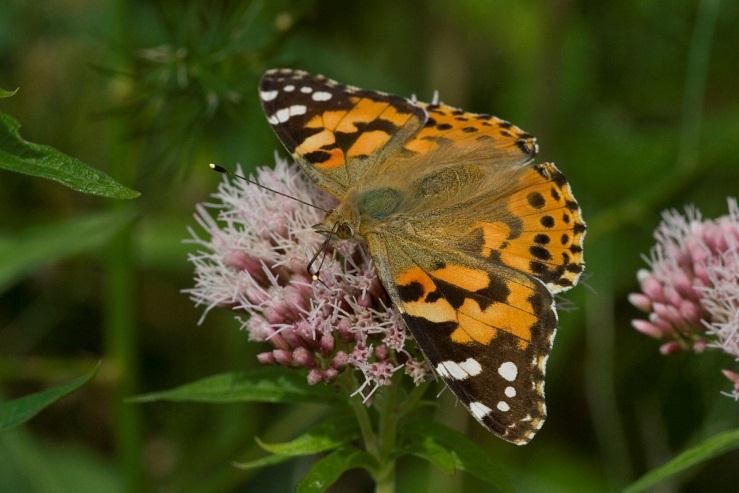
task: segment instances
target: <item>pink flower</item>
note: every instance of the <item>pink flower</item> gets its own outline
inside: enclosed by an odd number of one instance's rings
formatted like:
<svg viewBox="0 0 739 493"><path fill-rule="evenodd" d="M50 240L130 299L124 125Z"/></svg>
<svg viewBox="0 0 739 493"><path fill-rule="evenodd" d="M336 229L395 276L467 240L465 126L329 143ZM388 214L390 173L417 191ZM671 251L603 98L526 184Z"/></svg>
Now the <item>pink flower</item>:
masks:
<svg viewBox="0 0 739 493"><path fill-rule="evenodd" d="M407 350L405 326L396 310L389 305L388 298L375 273L372 261L363 246L351 241L336 241L327 248L320 270L320 282L314 281L307 270L308 261L321 247L325 238L313 229L323 219L323 211L280 196L250 183L225 177L214 196L214 203L197 205L195 218L205 235L204 239L191 229L191 241L199 250L188 257L195 269L195 286L187 291L194 302L205 307L203 317L214 307L227 307L246 317L237 318L252 340L269 344L273 347L257 356L259 363L309 369L307 379L310 384L333 381L346 366L362 374L364 381L357 391L367 400L380 386L389 385L392 374L403 368L416 385L432 374L426 362L416 358ZM270 188L325 209L335 206L334 200L309 182L296 166L276 158L275 168L261 167L252 178Z"/></svg>
<svg viewBox="0 0 739 493"><path fill-rule="evenodd" d="M707 348L719 348L739 362L739 210L736 199L728 199L729 214L714 220L704 220L697 208L687 207L684 216L673 210L663 213L663 220L654 233L657 242L648 261L651 269L640 270L637 276L643 292L630 294L629 300L636 307L648 314L648 319L631 322L635 329L649 336L666 341L660 349L664 355L685 349L701 352ZM724 374L734 385L733 397L739 400L739 375L727 369Z"/></svg>

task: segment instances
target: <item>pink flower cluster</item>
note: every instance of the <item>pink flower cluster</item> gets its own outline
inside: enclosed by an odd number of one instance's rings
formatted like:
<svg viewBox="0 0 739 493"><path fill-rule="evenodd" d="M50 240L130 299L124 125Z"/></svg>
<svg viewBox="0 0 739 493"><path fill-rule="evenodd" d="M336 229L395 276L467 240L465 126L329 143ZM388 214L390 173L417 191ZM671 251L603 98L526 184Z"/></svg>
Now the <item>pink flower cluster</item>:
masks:
<svg viewBox="0 0 739 493"><path fill-rule="evenodd" d="M654 235L657 242L648 260L651 269L640 270L638 274L642 292L630 294L629 300L636 307L649 314L647 320L634 320L632 324L636 330L655 338L665 340L659 350L665 355L688 348L700 353L707 347L719 348L739 362L739 208L735 199L728 199L729 214L714 220L704 220L697 209L688 206L684 216L675 210L666 212ZM732 382L734 389L730 395L739 400L739 374L726 369L723 374Z"/></svg>
<svg viewBox="0 0 739 493"><path fill-rule="evenodd" d="M219 186L215 203L197 205L195 219L207 235L204 239L191 229L192 242L200 249L188 256L195 269L195 287L187 291L196 304L205 306L204 317L212 307L228 307L247 317L243 321L237 316L251 340L269 343L273 349L258 354L260 363L308 369L308 382L313 384L332 381L347 367L361 372L365 380L357 390L367 401L377 388L389 384L394 373L401 369L418 384L432 374L427 364L411 355L404 325L396 310L388 305L387 296L375 273L371 259L362 245L352 241L334 241L325 251L325 259L320 262L320 281L314 281L306 268L309 260L321 247L325 238L313 228L322 221L324 211L283 197L251 183L226 177ZM329 210L334 204L333 199L310 183L295 166L277 158L275 168L260 167L253 178L266 187ZM210 211L218 211L215 219Z"/></svg>

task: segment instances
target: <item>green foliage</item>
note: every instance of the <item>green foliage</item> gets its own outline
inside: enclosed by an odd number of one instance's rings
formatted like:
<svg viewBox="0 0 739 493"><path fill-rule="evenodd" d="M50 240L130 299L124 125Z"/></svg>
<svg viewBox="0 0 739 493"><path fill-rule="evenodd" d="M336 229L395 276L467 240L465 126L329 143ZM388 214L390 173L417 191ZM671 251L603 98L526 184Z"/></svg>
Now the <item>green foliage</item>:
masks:
<svg viewBox="0 0 739 493"><path fill-rule="evenodd" d="M265 450L273 454L292 456L309 455L337 448L354 440L359 437L359 430L354 416L337 416L328 419L313 427L306 433L292 440L282 443L267 443L257 438L257 443Z"/></svg>
<svg viewBox="0 0 739 493"><path fill-rule="evenodd" d="M355 447L343 447L332 452L315 463L301 480L297 488L297 493L320 493L326 491L345 472L351 469L357 468L372 469L375 465L375 461L370 455Z"/></svg>
<svg viewBox="0 0 739 493"><path fill-rule="evenodd" d="M168 390L150 393L134 397L128 400L138 403L161 401L223 403L246 402L272 402L291 403L302 402L335 403L339 402L338 395L328 386L309 386L303 373L297 372L288 372L279 367L266 367L248 371L215 375Z"/></svg>
<svg viewBox="0 0 739 493"><path fill-rule="evenodd" d="M713 436L694 446L682 452L665 464L649 472L625 489L623 493L636 493L648 490L663 481L694 466L735 449L739 448L739 430L730 430Z"/></svg>
<svg viewBox="0 0 739 493"><path fill-rule="evenodd" d="M97 250L104 246L119 229L131 221L133 216L130 210L96 213L42 226L34 226L11 236L0 232L0 294L23 276L43 266L70 256Z"/></svg>
<svg viewBox="0 0 739 493"><path fill-rule="evenodd" d="M23 139L19 134L20 123L9 115L0 113L0 169L43 178L55 181L77 191L109 198L124 199L132 199L138 197L139 193L120 184L107 175L86 165L77 159L62 153L50 146L32 143Z"/></svg>
<svg viewBox="0 0 739 493"><path fill-rule="evenodd" d="M14 96L18 91L17 87L15 90L11 91L6 90L2 88L0 88L0 99L7 98Z"/></svg>
<svg viewBox="0 0 739 493"><path fill-rule="evenodd" d="M428 460L445 472L456 469L466 472L493 486L499 491L505 493L514 491L508 476L498 463L483 448L478 445L467 436L451 428L433 421L422 419L413 419L400 431L410 438L408 451L412 454ZM454 459L453 464L449 461L450 457Z"/></svg>
<svg viewBox="0 0 739 493"><path fill-rule="evenodd" d="M356 421L353 416L334 416L328 418L310 429L305 433L289 441L281 443L267 443L257 438L255 440L261 448L272 454L264 457L246 462L238 462L233 465L243 469L253 469L278 464L299 456L312 455L339 448L353 441L359 437L359 431Z"/></svg>
<svg viewBox="0 0 739 493"><path fill-rule="evenodd" d="M19 426L31 419L47 407L62 398L76 391L90 381L98 372L100 366L99 362L95 368L88 373L62 385L32 394L13 400L4 402L0 402L0 431L4 431Z"/></svg>
<svg viewBox="0 0 739 493"><path fill-rule="evenodd" d="M450 450L444 447L437 442L433 436L418 434L410 437L409 441L402 449L404 453L418 457L429 462L446 474L451 475L457 470L459 462L457 456Z"/></svg>

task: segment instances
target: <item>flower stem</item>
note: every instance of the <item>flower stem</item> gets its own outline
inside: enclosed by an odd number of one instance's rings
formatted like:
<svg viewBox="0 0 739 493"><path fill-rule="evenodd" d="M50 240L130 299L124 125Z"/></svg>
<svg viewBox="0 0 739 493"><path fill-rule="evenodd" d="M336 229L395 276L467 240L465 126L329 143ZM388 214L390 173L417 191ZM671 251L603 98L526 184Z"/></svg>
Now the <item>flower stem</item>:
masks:
<svg viewBox="0 0 739 493"><path fill-rule="evenodd" d="M395 493L395 466L394 461L384 472L383 476L377 476L374 478L376 482L375 493Z"/></svg>
<svg viewBox="0 0 739 493"><path fill-rule="evenodd" d="M351 396L349 399L351 407L356 417L367 452L375 457L379 457L379 450L377 436L373 429L371 420L367 409L359 396ZM344 378L340 381L345 390L349 393L353 392L357 385L356 379L351 371L347 371Z"/></svg>
<svg viewBox="0 0 739 493"><path fill-rule="evenodd" d="M396 372L393 376L391 384L385 388L384 396L384 401L380 409L380 419L379 428L381 443L381 452L384 458L390 457L395 447L398 419L399 415L398 413L397 398L398 390L401 385L400 377L402 377L402 372Z"/></svg>

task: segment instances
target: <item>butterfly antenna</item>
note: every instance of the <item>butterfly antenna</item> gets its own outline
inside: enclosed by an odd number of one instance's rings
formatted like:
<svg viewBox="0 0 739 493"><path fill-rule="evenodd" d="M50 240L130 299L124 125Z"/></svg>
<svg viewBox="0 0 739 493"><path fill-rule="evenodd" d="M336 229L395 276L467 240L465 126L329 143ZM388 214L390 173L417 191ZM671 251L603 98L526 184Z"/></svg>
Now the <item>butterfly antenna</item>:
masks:
<svg viewBox="0 0 739 493"><path fill-rule="evenodd" d="M225 174L229 176L237 178L281 196L291 199L305 205L309 206L327 213L331 211L314 204L304 201L300 199L268 187L246 177L228 170L214 163L209 163L209 168L219 173Z"/></svg>
<svg viewBox="0 0 739 493"><path fill-rule="evenodd" d="M333 236L336 232L338 228L338 222L328 233L327 237L308 263L307 269L313 280L319 282L325 286L328 287L320 278L320 272L328 253L328 246ZM323 252L323 255L316 271L314 272L312 268L314 264Z"/></svg>

